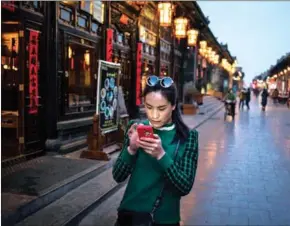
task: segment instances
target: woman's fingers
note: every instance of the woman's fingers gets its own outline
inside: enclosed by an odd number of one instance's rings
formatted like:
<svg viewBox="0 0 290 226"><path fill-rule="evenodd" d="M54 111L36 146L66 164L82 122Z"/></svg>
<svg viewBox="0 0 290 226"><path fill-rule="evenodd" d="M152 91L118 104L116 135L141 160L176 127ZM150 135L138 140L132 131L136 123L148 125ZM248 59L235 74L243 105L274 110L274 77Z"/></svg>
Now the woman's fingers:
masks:
<svg viewBox="0 0 290 226"><path fill-rule="evenodd" d="M147 153L147 154L152 155L152 150L146 149L143 150Z"/></svg>

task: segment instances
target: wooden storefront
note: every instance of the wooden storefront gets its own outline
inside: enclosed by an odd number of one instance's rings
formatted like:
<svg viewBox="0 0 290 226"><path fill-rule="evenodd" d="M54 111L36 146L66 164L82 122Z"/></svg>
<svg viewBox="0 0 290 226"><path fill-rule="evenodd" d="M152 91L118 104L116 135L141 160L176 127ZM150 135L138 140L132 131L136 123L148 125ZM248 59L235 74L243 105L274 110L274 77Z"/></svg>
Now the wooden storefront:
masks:
<svg viewBox="0 0 290 226"><path fill-rule="evenodd" d="M2 162L18 157L26 157L41 152L44 148L45 127L44 118L44 107L46 90L45 83L47 78L45 73L49 65L46 64L49 34L47 32L47 22L45 15L48 9L46 4L38 1L31 2L21 1L23 2L8 1L6 2L1 2L2 21L1 26L1 86L2 98L1 115L2 119L1 126Z"/></svg>
<svg viewBox="0 0 290 226"><path fill-rule="evenodd" d="M55 57L56 61L52 62L57 76L53 78L50 85L55 88L56 92L50 99L50 105L56 107L48 109L53 120L48 135L47 149L61 148L63 152L69 151L86 145L86 136L92 124L92 117L96 111L96 98L97 76L98 61L104 50L102 49L103 35L103 6L101 2L84 1L74 2L64 1L52 3L55 15L54 33L55 37L54 47L56 50Z"/></svg>

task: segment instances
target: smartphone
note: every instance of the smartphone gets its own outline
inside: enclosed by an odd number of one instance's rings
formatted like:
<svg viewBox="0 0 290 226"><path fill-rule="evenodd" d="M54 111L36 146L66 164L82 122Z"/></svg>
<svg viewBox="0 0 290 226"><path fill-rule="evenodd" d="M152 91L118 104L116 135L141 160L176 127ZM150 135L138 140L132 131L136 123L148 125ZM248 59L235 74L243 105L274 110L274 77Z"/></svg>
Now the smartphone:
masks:
<svg viewBox="0 0 290 226"><path fill-rule="evenodd" d="M146 125L138 125L137 127L137 131L139 138L145 137L154 138L154 135L152 126Z"/></svg>

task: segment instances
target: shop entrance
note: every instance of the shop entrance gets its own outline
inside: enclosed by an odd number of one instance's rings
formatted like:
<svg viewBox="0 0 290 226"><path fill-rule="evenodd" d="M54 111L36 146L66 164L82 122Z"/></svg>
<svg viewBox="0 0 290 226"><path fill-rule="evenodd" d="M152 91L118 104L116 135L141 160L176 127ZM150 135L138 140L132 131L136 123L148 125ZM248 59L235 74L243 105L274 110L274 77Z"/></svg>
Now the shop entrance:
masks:
<svg viewBox="0 0 290 226"><path fill-rule="evenodd" d="M42 112L41 108L42 104L41 92L39 90L40 78L39 80L40 70L39 55L40 51L40 47L39 43L40 35L39 29L35 27L27 25L23 30L24 25L17 21L7 20L4 18L1 25L2 32L1 35L1 89L2 95L1 99L2 103L1 110L2 121L1 126L2 138L2 160L20 156L38 151L43 148L42 135L42 131L40 127Z"/></svg>

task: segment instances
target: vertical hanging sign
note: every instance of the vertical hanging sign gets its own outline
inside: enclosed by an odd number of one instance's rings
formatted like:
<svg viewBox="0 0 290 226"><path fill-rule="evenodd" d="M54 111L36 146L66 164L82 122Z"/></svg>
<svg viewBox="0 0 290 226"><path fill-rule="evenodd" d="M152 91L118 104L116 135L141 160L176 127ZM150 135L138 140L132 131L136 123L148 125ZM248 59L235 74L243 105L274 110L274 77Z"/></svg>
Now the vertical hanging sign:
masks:
<svg viewBox="0 0 290 226"><path fill-rule="evenodd" d="M29 41L29 48L28 52L29 56L29 114L37 114L38 112L38 61L38 37L39 33L36 31L30 30Z"/></svg>
<svg viewBox="0 0 290 226"><path fill-rule="evenodd" d="M106 46L106 61L111 62L113 61L113 29L109 28L107 30Z"/></svg>
<svg viewBox="0 0 290 226"><path fill-rule="evenodd" d="M137 42L137 46L136 63L136 104L137 106L141 105L141 79L142 61L142 44L140 41L138 44Z"/></svg>

